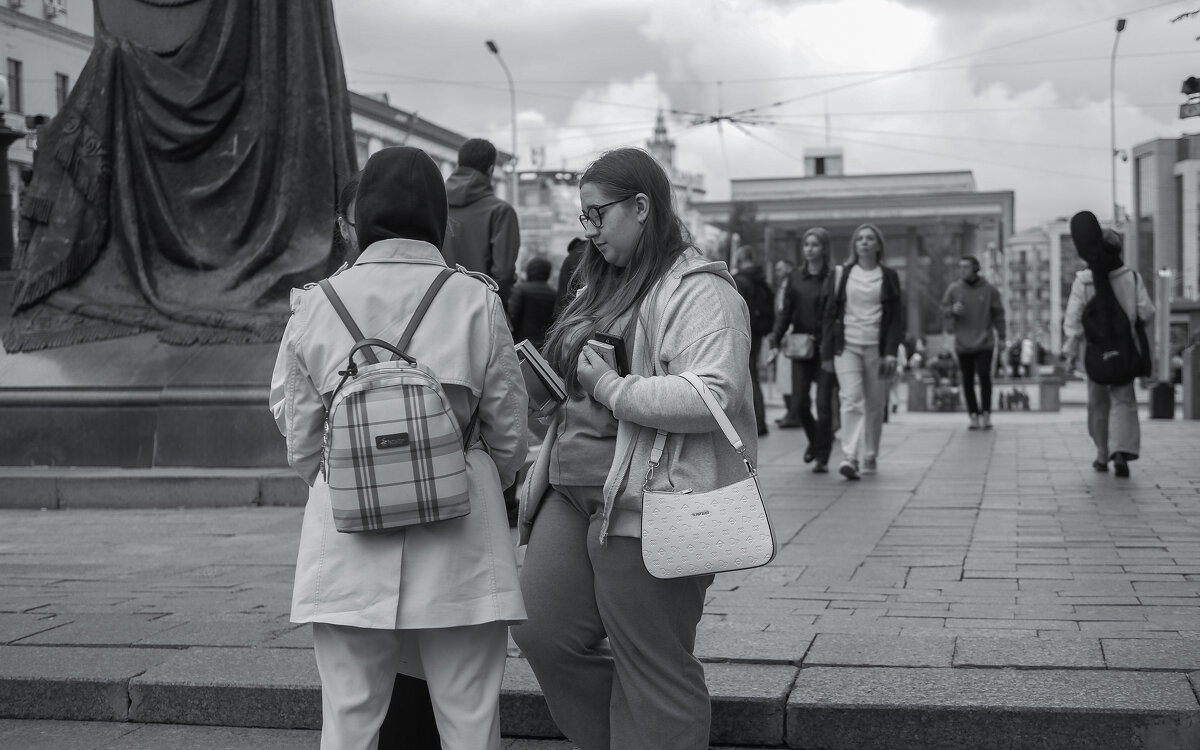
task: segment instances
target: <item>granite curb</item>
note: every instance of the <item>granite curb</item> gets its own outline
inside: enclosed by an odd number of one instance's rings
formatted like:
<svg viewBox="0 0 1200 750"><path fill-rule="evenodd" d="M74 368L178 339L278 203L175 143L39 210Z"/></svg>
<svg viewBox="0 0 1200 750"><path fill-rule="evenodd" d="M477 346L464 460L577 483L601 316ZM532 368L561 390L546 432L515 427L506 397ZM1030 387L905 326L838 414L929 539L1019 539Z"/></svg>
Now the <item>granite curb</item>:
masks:
<svg viewBox="0 0 1200 750"><path fill-rule="evenodd" d="M708 662L705 669L712 700L712 740L715 744L821 750L981 748L1147 748L1169 750L1200 747L1200 708L1195 691L1200 672L1147 672L1094 669L1038 669L942 667L810 666ZM0 720L59 720L258 728L284 730L320 728L320 683L310 650L301 648L154 648L17 646L0 646ZM502 733L508 738L561 739L526 661L510 656L501 697Z"/></svg>

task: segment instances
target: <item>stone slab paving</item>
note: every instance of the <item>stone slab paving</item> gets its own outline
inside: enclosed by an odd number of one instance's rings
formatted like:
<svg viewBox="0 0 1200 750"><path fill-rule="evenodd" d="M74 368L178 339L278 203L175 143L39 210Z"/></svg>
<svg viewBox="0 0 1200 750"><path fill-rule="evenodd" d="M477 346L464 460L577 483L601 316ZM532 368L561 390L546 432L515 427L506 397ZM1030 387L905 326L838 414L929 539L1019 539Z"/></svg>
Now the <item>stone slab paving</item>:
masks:
<svg viewBox="0 0 1200 750"><path fill-rule="evenodd" d="M1179 747L1200 711L1189 675L1200 666L1200 422L1143 420L1143 454L1128 480L1094 472L1081 408L1056 413L999 414L992 432L967 432L962 415L900 413L885 426L879 473L856 483L810 473L801 432L774 430L760 445L760 474L782 548L770 567L720 575L710 592L696 642L714 695L714 742L828 748L850 746L812 733L815 712L826 712L818 723L839 726L836 711L856 716L858 747L896 747L961 731L980 710L941 699L952 684L998 697L979 720L994 737L1024 738L1018 745L1029 748L1064 713L1101 717L1109 737L1135 737L1146 747ZM285 727L315 726L319 712L309 630L288 623L292 570L302 510L294 505L199 507L191 482L183 495L142 493L125 509L31 510L36 502L0 501L0 716L17 719L146 720L234 725L254 721ZM529 669L513 646L504 694L505 733L553 742L556 731ZM1083 690L1068 678L1113 680L1104 691L1085 688L1113 710L1060 707L1048 713L1038 681ZM1122 700L1167 685L1173 708L1165 714ZM917 713L856 700L864 685ZM804 702L821 674L831 703ZM79 711L55 707L67 689L77 691ZM938 736L929 712L946 720ZM22 485L37 500L36 481Z"/></svg>

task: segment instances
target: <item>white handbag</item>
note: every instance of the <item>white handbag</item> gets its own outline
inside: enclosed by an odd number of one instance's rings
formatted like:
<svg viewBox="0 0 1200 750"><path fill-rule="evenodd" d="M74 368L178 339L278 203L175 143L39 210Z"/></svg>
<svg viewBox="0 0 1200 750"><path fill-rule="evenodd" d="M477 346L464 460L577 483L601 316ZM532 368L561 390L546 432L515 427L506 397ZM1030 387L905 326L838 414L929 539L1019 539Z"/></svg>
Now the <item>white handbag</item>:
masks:
<svg viewBox="0 0 1200 750"><path fill-rule="evenodd" d="M731 485L705 492L651 490L650 483L664 451L667 433L659 429L651 454L643 492L641 540L643 561L648 572L656 578L668 579L759 567L768 564L774 557L777 549L775 537L757 482L757 472L752 462L746 457L744 444L707 386L694 373L682 373L683 377L699 392L726 437L745 462L748 477Z"/></svg>
<svg viewBox="0 0 1200 750"><path fill-rule="evenodd" d="M787 333L784 338L782 348L784 356L794 359L811 360L815 354L815 335L806 333Z"/></svg>

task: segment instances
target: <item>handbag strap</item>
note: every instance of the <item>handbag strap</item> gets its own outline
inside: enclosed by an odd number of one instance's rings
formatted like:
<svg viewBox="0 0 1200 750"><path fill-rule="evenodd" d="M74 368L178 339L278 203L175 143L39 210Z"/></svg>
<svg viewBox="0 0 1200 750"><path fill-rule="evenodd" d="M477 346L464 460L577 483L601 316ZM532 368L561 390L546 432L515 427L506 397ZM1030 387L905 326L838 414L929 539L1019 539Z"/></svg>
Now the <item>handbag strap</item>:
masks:
<svg viewBox="0 0 1200 750"><path fill-rule="evenodd" d="M709 388L694 373L684 372L680 374L699 394L733 448L742 458L751 477L757 475L754 465L746 455L746 447L740 436L722 409ZM648 489L655 470L661 461L668 433L659 428L652 447L646 479L643 489Z"/></svg>

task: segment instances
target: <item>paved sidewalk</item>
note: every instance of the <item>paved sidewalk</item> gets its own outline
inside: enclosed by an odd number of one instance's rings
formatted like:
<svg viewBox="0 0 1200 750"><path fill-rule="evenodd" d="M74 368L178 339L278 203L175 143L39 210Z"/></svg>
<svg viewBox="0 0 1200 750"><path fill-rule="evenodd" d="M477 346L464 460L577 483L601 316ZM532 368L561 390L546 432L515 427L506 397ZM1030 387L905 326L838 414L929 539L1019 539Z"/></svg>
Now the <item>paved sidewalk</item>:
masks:
<svg viewBox="0 0 1200 750"><path fill-rule="evenodd" d="M1200 748L1200 709L1193 683L1200 675L1200 422L1143 420L1143 455L1128 480L1094 472L1081 408L1061 412L999 414L992 432L968 432L963 414L897 414L885 427L879 474L849 483L835 473L819 476L801 463L803 432L775 430L760 445L761 478L782 548L767 568L718 576L697 639L714 699L713 742L726 745L806 748L1097 747ZM301 512L298 507L230 507L153 510L0 510L0 720L0 747L136 748L163 745L221 747L316 747L319 693L308 630L286 620ZM556 736L528 667L513 648L503 696L504 730L508 737ZM518 741L512 750L557 750L565 744ZM267 730L192 728L201 724L271 727ZM90 744L36 738L84 734Z"/></svg>

